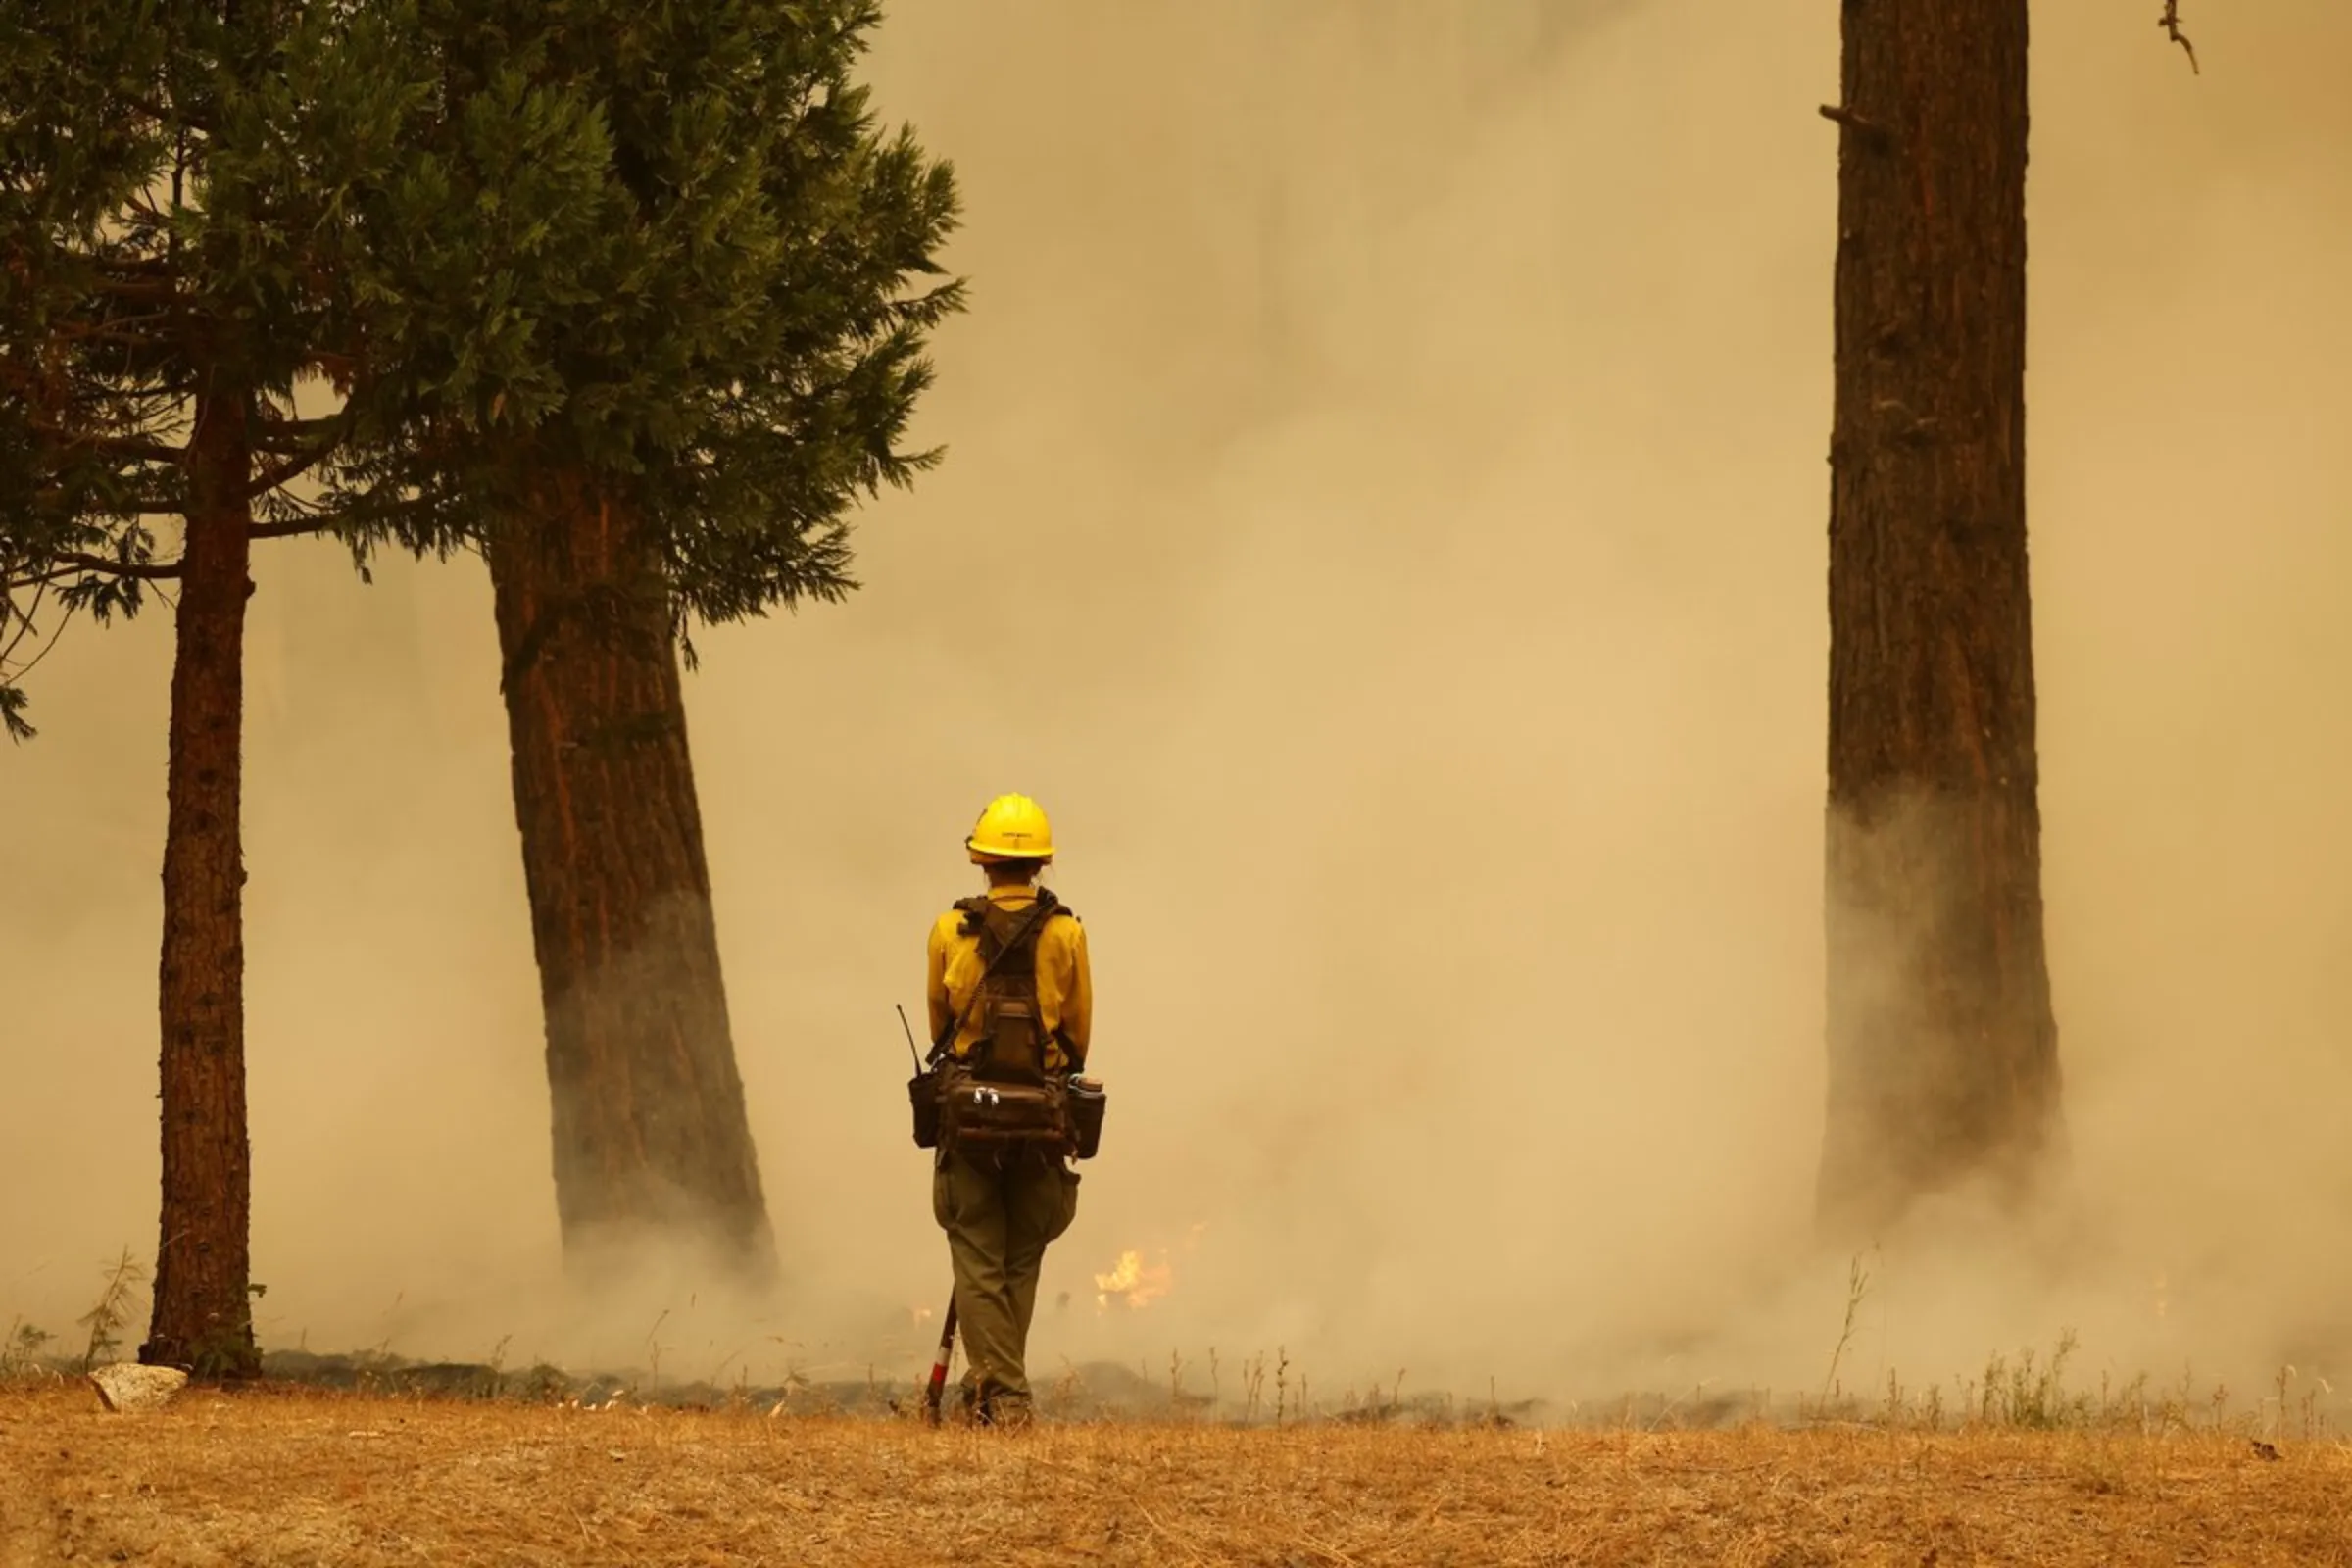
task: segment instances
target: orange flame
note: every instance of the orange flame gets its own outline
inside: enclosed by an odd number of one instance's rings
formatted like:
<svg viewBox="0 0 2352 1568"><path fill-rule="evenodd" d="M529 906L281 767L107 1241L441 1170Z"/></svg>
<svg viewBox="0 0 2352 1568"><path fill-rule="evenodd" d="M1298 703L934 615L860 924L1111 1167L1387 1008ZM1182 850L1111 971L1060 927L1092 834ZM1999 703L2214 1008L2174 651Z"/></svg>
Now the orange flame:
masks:
<svg viewBox="0 0 2352 1568"><path fill-rule="evenodd" d="M1165 1261L1164 1251L1160 1262L1147 1266L1139 1250L1124 1250L1110 1272L1093 1276L1098 1292L1098 1308L1105 1311L1115 1298L1131 1309L1137 1309L1167 1294L1172 1287L1173 1268Z"/></svg>

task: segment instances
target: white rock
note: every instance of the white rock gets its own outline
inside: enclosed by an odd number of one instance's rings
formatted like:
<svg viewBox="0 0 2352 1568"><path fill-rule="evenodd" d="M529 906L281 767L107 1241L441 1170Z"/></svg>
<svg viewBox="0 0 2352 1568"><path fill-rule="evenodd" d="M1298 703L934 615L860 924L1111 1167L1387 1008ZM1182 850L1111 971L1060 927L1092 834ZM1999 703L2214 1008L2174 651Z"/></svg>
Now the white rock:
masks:
<svg viewBox="0 0 2352 1568"><path fill-rule="evenodd" d="M134 1363L114 1363L95 1369L88 1375L108 1411L126 1413L156 1409L168 1404L188 1382L188 1373L175 1368L147 1366Z"/></svg>

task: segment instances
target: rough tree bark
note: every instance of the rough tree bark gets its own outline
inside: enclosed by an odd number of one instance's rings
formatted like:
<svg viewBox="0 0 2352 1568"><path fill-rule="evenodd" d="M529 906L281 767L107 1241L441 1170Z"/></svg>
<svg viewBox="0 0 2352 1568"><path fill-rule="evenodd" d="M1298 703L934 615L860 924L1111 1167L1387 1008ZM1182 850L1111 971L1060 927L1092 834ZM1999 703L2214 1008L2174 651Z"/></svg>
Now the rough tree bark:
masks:
<svg viewBox="0 0 2352 1568"><path fill-rule="evenodd" d="M2025 488L2026 178L2028 130L2028 0L1844 0L1842 104L1823 112L1840 124L1829 593L1831 617L1827 882L1829 1098L1819 1195L1824 1222L1850 1237L1891 1221L1919 1197L1982 1175L2015 1198L2060 1139L2060 1076L2044 945Z"/></svg>
<svg viewBox="0 0 2352 1568"><path fill-rule="evenodd" d="M571 479L545 486L538 520L505 533L488 548L513 758L513 779L544 1008L558 1202L567 1262L577 1269L626 1266L657 1245L693 1243L754 1280L772 1268L772 1241L729 1027L668 601L641 533L625 507Z"/></svg>
<svg viewBox="0 0 2352 1568"><path fill-rule="evenodd" d="M250 1150L247 1130L242 996L241 735L243 632L251 584L249 400L239 392L220 391L199 398L187 457L189 485L169 730L167 848L162 871L164 921L160 975L162 1178L161 1225L150 1334L138 1354L143 1362L193 1368L200 1376L239 1377L259 1371L249 1298Z"/></svg>

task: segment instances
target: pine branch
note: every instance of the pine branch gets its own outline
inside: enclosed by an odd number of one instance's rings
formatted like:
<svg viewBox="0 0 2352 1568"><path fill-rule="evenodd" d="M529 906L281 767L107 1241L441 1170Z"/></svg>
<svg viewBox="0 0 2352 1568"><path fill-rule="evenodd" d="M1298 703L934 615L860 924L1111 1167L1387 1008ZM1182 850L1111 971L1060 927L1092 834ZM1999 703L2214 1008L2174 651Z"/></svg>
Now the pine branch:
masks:
<svg viewBox="0 0 2352 1568"><path fill-rule="evenodd" d="M180 297L176 282L166 279L117 278L99 278L93 285L97 292L113 298L149 304L162 303L176 303Z"/></svg>
<svg viewBox="0 0 2352 1568"><path fill-rule="evenodd" d="M76 552L58 552L47 558L56 567L10 579L4 586L10 592L65 580L95 572L142 580L176 579L182 575L182 563L176 560L168 563L126 562Z"/></svg>
<svg viewBox="0 0 2352 1568"><path fill-rule="evenodd" d="M145 256L101 255L90 259L98 270L112 278L170 282L176 278L178 272L173 263L163 257Z"/></svg>
<svg viewBox="0 0 2352 1568"><path fill-rule="evenodd" d="M156 334L141 329L152 323L164 323L172 319L170 313L149 313L141 315L106 319L95 323L69 321L56 322L48 329L59 342L111 344L134 348L154 348L158 346Z"/></svg>
<svg viewBox="0 0 2352 1568"><path fill-rule="evenodd" d="M2180 45L2186 53L2194 74L2202 74L2192 43L2180 29L2179 11L2180 0L2166 0L2163 14L2157 23L2167 33L2169 38Z"/></svg>
<svg viewBox="0 0 2352 1568"><path fill-rule="evenodd" d="M209 135L214 131L209 117L198 114L179 104L169 104L158 98L117 87L117 93L124 104L157 122L159 126L170 125L192 127Z"/></svg>
<svg viewBox="0 0 2352 1568"><path fill-rule="evenodd" d="M255 540L318 535L328 532L334 527L334 518L318 517L275 522L250 524L246 530L248 537Z"/></svg>
<svg viewBox="0 0 2352 1568"><path fill-rule="evenodd" d="M352 419L347 412L326 417L296 420L263 421L261 433L254 436L251 443L255 450L283 455L302 455L321 448L331 451L348 431ZM335 438L322 444L310 439L330 434Z"/></svg>
<svg viewBox="0 0 2352 1568"><path fill-rule="evenodd" d="M156 205L150 193L143 189L131 191L127 198L127 205L146 220L149 224L158 229L168 227L170 220L163 210Z"/></svg>
<svg viewBox="0 0 2352 1568"><path fill-rule="evenodd" d="M150 463L176 466L183 461L184 449L135 437L82 435L46 420L34 419L26 422L36 433L57 438L69 448L126 463Z"/></svg>
<svg viewBox="0 0 2352 1568"><path fill-rule="evenodd" d="M14 601L13 589L6 597L0 597L0 626L13 618L19 627L0 648L0 671L6 671L25 638L33 634L35 625L34 618L49 591L46 584L34 585L32 601L26 609L19 610Z"/></svg>
<svg viewBox="0 0 2352 1568"><path fill-rule="evenodd" d="M344 432L338 427L330 438L318 441L304 449L288 454L279 462L264 468L252 478L245 493L249 501L278 488L305 473L331 456L343 444ZM339 427L348 421L336 420Z"/></svg>
<svg viewBox="0 0 2352 1568"><path fill-rule="evenodd" d="M1822 105L1818 111L1823 118L1856 133L1869 142L1884 145L1892 141L1892 134L1886 126L1843 106Z"/></svg>
<svg viewBox="0 0 2352 1568"><path fill-rule="evenodd" d="M37 670L59 644L71 619L61 620L36 653L15 669L7 669L7 663L24 635L33 630L28 618L25 623L24 632L11 641L7 650L0 653L0 670L6 670L4 680L11 685ZM26 731L21 738L28 738L30 731Z"/></svg>
<svg viewBox="0 0 2352 1568"><path fill-rule="evenodd" d="M184 460L184 449L142 439L123 437L102 437L91 443L101 455L122 462L154 464L176 466Z"/></svg>

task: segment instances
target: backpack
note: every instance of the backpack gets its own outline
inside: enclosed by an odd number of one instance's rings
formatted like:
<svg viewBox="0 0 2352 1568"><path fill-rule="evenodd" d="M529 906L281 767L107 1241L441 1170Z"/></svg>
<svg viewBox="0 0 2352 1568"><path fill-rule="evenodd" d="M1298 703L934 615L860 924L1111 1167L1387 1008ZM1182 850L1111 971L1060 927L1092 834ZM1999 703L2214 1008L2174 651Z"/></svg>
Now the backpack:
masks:
<svg viewBox="0 0 2352 1568"><path fill-rule="evenodd" d="M963 932L976 937L984 973L964 1013L954 1020L934 1047L928 1095L917 1080L916 1099L932 1098L936 1106L936 1144L944 1151L999 1152L1031 1151L1058 1158L1076 1150L1064 1075L1046 1070L1048 1036L1041 1017L1036 989L1036 941L1048 921L1068 911L1050 891L1041 889L1029 909L1008 910L986 897L958 901ZM969 1055L959 1060L948 1053L967 1018L976 1012L982 1024Z"/></svg>

